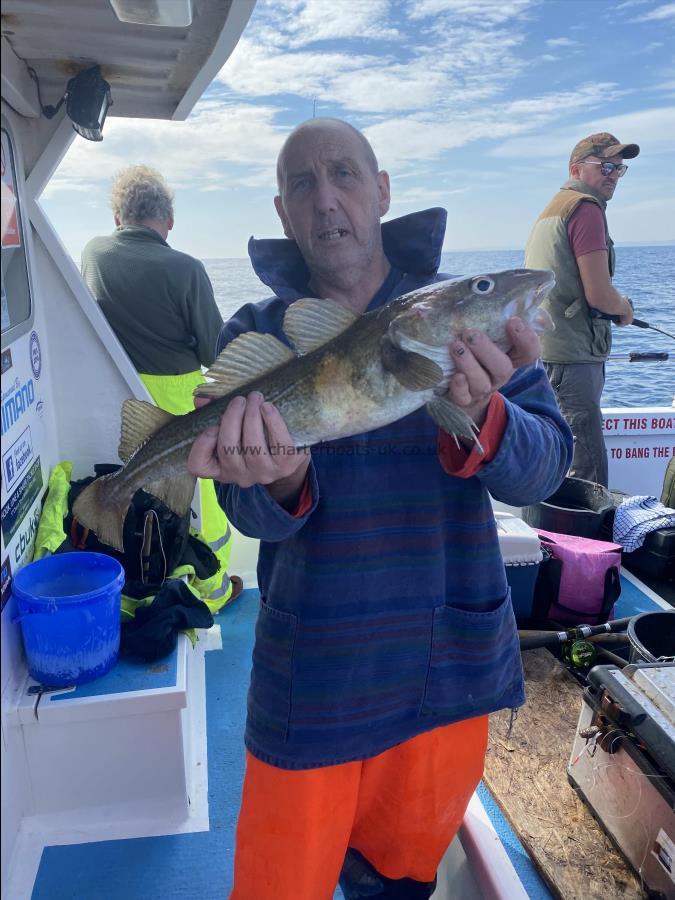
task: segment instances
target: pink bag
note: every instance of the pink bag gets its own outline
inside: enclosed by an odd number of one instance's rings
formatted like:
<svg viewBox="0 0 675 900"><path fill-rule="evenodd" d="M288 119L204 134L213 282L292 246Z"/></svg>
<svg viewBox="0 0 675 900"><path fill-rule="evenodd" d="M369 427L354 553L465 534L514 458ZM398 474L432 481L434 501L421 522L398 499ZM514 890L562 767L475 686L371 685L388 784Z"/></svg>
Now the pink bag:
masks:
<svg viewBox="0 0 675 900"><path fill-rule="evenodd" d="M542 563L535 590L535 605L547 618L564 623L581 624L599 624L606 621L611 617L614 605L621 592L620 579L621 545L572 535L560 534L537 529L545 555L550 554L547 561Z"/></svg>

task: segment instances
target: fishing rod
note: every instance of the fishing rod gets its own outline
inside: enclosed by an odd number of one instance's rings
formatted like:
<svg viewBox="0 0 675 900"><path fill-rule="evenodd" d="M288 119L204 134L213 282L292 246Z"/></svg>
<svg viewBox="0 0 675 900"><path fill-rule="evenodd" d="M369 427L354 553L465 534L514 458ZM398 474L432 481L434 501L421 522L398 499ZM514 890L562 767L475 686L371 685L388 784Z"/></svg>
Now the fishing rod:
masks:
<svg viewBox="0 0 675 900"><path fill-rule="evenodd" d="M591 643L600 643L603 645L623 645L630 641L626 632L621 633L605 633L590 636L584 639ZM519 639L522 640L528 638L540 638L544 635L549 635L551 631L533 630L518 630Z"/></svg>
<svg viewBox="0 0 675 900"><path fill-rule="evenodd" d="M594 626L582 625L562 631L553 631L549 632L543 631L532 634L519 634L521 650L538 648L582 640L595 635L620 632L625 630L633 617L626 617Z"/></svg>
<svg viewBox="0 0 675 900"><path fill-rule="evenodd" d="M634 318L630 324L633 326L643 329L649 329L659 333L675 341L675 335L671 334L660 327L654 326L643 320ZM614 314L605 313L591 307L591 317L609 320L617 324L619 324L621 320L621 316Z"/></svg>
<svg viewBox="0 0 675 900"><path fill-rule="evenodd" d="M632 363L641 362L671 362L672 360L668 352L664 351L631 351L626 354L611 354L607 361L612 363L615 362L628 362Z"/></svg>
<svg viewBox="0 0 675 900"><path fill-rule="evenodd" d="M675 341L675 335L673 335L661 328L652 325L643 320L637 319L634 318L630 325L644 329L650 329L663 335ZM620 317L612 316L612 320L618 321Z"/></svg>
<svg viewBox="0 0 675 900"><path fill-rule="evenodd" d="M628 617L594 626L582 625L559 632L535 632L519 631L520 650L545 648L555 645L560 647L563 662L575 669L588 669L595 664L598 654L602 655L616 664L621 658L596 642L604 640L617 641L628 644L629 638L624 632L633 617Z"/></svg>

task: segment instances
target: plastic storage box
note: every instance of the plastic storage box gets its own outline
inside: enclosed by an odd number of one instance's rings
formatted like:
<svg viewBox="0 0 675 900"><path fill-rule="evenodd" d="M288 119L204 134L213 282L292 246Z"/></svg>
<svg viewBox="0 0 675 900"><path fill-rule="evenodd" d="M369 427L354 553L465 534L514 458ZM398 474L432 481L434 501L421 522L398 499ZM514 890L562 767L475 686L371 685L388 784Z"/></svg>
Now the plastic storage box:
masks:
<svg viewBox="0 0 675 900"><path fill-rule="evenodd" d="M623 554L623 560L626 565L652 577L671 581L675 581L675 528L662 528L649 533L646 537L642 546L633 552Z"/></svg>
<svg viewBox="0 0 675 900"><path fill-rule="evenodd" d="M496 511L495 516L501 552L505 565L507 580L511 589L514 612L518 622L532 617L534 590L541 561L543 556L540 541L536 532L521 519L509 513Z"/></svg>

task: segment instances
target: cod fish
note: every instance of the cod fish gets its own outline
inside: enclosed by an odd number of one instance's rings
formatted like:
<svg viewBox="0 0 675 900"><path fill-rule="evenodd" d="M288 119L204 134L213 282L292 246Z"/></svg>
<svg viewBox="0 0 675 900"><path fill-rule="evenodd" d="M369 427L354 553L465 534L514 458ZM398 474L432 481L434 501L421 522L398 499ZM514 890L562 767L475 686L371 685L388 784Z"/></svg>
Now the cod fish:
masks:
<svg viewBox="0 0 675 900"><path fill-rule="evenodd" d="M454 366L449 351L450 342L466 328L482 329L505 352L510 347L504 325L511 316L519 316L540 332L553 325L539 305L555 282L551 271L521 269L438 282L401 296L378 309L360 316L331 300L306 298L292 303L284 316L283 330L296 352L271 335L248 331L229 343L206 374L208 380L194 392L213 401L183 416L172 415L147 402L131 399L123 402L119 456L125 465L118 472L98 478L80 493L73 507L74 516L103 542L123 552L123 524L133 495L140 487L157 497L179 516L187 513L192 502L196 478L185 469L192 442L208 427L218 424L231 398L258 391L279 409L296 448L381 428L425 405L432 418L448 433L476 441L478 429L469 416L445 397Z"/></svg>

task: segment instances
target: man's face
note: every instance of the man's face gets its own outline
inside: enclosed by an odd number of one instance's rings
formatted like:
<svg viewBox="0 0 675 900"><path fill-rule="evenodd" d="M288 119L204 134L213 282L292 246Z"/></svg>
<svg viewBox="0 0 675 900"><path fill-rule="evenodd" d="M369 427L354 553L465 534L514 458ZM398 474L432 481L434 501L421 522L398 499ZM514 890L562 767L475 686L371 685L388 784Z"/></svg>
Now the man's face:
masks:
<svg viewBox="0 0 675 900"><path fill-rule="evenodd" d="M603 175L599 163L609 161L618 165L622 162L622 158L619 154L611 157L601 159L600 157L594 156L589 157L581 162L573 165L570 170L572 175L596 190L608 201L612 198L619 178L618 172L614 170L610 175Z"/></svg>
<svg viewBox="0 0 675 900"><path fill-rule="evenodd" d="M327 284L352 287L367 273L374 260L382 253L381 242L380 218L389 209L389 181L386 172L375 173L368 159L366 149L359 137L348 128L335 123L302 129L286 146L280 171L281 193L275 200L275 205L282 222L286 236L296 241L312 275Z"/></svg>

